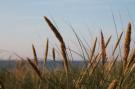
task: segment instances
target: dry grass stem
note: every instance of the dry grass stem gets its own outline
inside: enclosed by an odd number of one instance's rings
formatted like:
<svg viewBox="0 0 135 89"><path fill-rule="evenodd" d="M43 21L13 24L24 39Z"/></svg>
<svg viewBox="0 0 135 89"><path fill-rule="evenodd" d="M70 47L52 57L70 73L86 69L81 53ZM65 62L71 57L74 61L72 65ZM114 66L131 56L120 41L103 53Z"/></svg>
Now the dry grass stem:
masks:
<svg viewBox="0 0 135 89"><path fill-rule="evenodd" d="M118 81L117 80L113 80L110 84L108 88L109 89L116 89L117 85L118 85Z"/></svg>
<svg viewBox="0 0 135 89"><path fill-rule="evenodd" d="M123 31L118 38L118 39L114 47L112 55L114 55L115 52L119 44L123 34Z"/></svg>
<svg viewBox="0 0 135 89"><path fill-rule="evenodd" d="M39 77L41 80L42 78L42 77L41 73L35 64L28 58L27 59L29 63L32 67L36 73Z"/></svg>
<svg viewBox="0 0 135 89"><path fill-rule="evenodd" d="M104 65L106 61L106 51L104 38L102 31L101 32L101 49L102 61L103 66Z"/></svg>
<svg viewBox="0 0 135 89"><path fill-rule="evenodd" d="M32 43L32 47L34 58L34 62L37 66L38 64L38 60L36 50L33 44Z"/></svg>
<svg viewBox="0 0 135 89"><path fill-rule="evenodd" d="M95 52L97 40L97 36L94 42L93 49L92 47L92 52L90 58L90 60L89 60L91 64L91 62Z"/></svg>
<svg viewBox="0 0 135 89"><path fill-rule="evenodd" d="M106 43L105 48L107 47L112 37L112 34L108 39Z"/></svg>
<svg viewBox="0 0 135 89"><path fill-rule="evenodd" d="M124 44L124 55L123 59L124 63L124 67L126 67L127 63L127 59L129 54L130 49L131 35L131 23L129 21L128 26L125 39Z"/></svg>
<svg viewBox="0 0 135 89"><path fill-rule="evenodd" d="M128 68L134 64L135 60L135 47L134 50L133 49L132 54L130 58L128 59L130 59L126 67L127 68Z"/></svg>
<svg viewBox="0 0 135 89"><path fill-rule="evenodd" d="M58 40L59 40L61 49L61 53L63 58L65 71L68 72L68 61L67 57L66 46L64 41L61 35L58 31L57 29L52 23L45 15L44 18L47 23L55 35Z"/></svg>
<svg viewBox="0 0 135 89"><path fill-rule="evenodd" d="M48 38L46 42L46 43L45 56L44 61L46 65L48 55L49 43Z"/></svg>

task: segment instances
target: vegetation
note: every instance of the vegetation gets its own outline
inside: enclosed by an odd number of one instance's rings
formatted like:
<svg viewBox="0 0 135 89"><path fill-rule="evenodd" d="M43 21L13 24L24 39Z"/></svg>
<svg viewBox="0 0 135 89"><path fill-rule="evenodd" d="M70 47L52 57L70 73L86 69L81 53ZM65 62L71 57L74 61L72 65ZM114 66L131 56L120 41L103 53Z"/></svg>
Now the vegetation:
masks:
<svg viewBox="0 0 135 89"><path fill-rule="evenodd" d="M2 70L0 72L0 81L1 89L135 89L135 63L134 65L135 59L135 48L130 49L131 41L132 26L130 22L129 22L125 35L125 37L121 37L123 36L123 31L118 37L116 43L113 48L112 55L108 55L106 50L111 40L111 36L105 41L103 34L101 30L100 45L100 51L96 51L98 38L96 38L93 44L92 48L87 48L77 34L73 28L72 29L76 37L81 49L82 53L82 54L71 49L66 47L66 45L63 38L56 27L53 24L47 17L44 17L45 20L50 28L50 29L54 34L58 40L60 44L59 49L53 48L52 50L52 54L54 63L55 65L56 59L56 52L60 52L59 56L63 57L62 58L63 65L63 69L55 70L49 70L46 65L48 54L49 46L49 42L47 38L46 44L44 60L44 66L39 65L39 61L34 45L32 45L33 55L34 55L34 59L26 58L27 59L20 57L21 61L17 61L16 64L16 68L12 69ZM85 65L80 68L77 69L72 67L70 63L73 62L68 60L73 58L72 54L75 53L82 59L87 60ZM119 44L120 44L122 39L124 39L123 49L122 47L121 49ZM120 52L115 51L118 49Z"/></svg>

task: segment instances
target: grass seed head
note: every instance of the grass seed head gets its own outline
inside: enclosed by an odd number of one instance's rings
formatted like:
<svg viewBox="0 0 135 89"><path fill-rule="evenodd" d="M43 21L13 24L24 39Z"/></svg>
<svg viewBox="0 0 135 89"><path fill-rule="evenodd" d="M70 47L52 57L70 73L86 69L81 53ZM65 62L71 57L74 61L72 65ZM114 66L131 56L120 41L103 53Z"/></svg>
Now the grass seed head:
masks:
<svg viewBox="0 0 135 89"><path fill-rule="evenodd" d="M130 49L131 35L131 23L129 21L128 26L125 38L124 45L124 59L123 57L124 63L124 68L127 64L127 60L129 53Z"/></svg>
<svg viewBox="0 0 135 89"><path fill-rule="evenodd" d="M61 35L58 31L57 29L52 23L45 15L44 18L47 23L55 35L58 40L59 40L61 49L61 52L63 59L65 71L68 72L68 60L66 50L66 46L62 36Z"/></svg>
<svg viewBox="0 0 135 89"><path fill-rule="evenodd" d="M102 31L101 32L101 50L102 56L102 60L103 66L105 64L106 60L106 48L104 38Z"/></svg>
<svg viewBox="0 0 135 89"><path fill-rule="evenodd" d="M108 88L109 89L116 89L118 82L117 80L113 80L110 84Z"/></svg>
<svg viewBox="0 0 135 89"><path fill-rule="evenodd" d="M48 54L49 45L49 42L47 38L46 44L45 55L44 61L46 65L46 63Z"/></svg>
<svg viewBox="0 0 135 89"><path fill-rule="evenodd" d="M33 44L32 43L32 47L34 58L34 62L37 66L38 64L38 60L36 50Z"/></svg>

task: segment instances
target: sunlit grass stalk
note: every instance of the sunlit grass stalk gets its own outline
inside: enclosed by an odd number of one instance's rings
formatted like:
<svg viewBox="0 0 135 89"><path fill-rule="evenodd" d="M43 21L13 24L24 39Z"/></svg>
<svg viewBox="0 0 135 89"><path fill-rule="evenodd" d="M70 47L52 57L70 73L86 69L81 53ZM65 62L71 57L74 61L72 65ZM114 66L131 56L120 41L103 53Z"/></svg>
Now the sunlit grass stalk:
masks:
<svg viewBox="0 0 135 89"><path fill-rule="evenodd" d="M128 58L130 50L131 34L131 30L132 30L131 24L129 21L128 25L125 37L124 42L124 46L123 50L124 48L123 61L123 67L122 74L120 78L120 83L119 88L121 88L125 78L124 78L126 75L126 67L128 63Z"/></svg>
<svg viewBox="0 0 135 89"><path fill-rule="evenodd" d="M102 31L101 32L101 49L102 61L103 66L105 64L107 59L106 58L106 48L104 38Z"/></svg>
<svg viewBox="0 0 135 89"><path fill-rule="evenodd" d="M51 29L56 37L59 41L60 43L61 53L63 58L64 66L67 77L67 89L68 89L68 81L69 83L68 78L69 77L68 74L69 66L68 65L68 61L66 49L66 46L62 36L61 35L58 31L57 29L52 23L45 15L44 18L48 25Z"/></svg>
<svg viewBox="0 0 135 89"><path fill-rule="evenodd" d="M128 26L125 38L124 45L124 55L123 59L124 63L124 69L126 67L127 63L128 60L127 60L129 53L130 49L131 35L131 23L129 21Z"/></svg>
<svg viewBox="0 0 135 89"><path fill-rule="evenodd" d="M116 89L118 84L118 81L117 80L113 80L110 84L108 88L109 89Z"/></svg>
<svg viewBox="0 0 135 89"><path fill-rule="evenodd" d="M127 65L126 64L126 69L129 69L130 66L131 68L135 61L135 47L132 52L132 54L130 58L129 57L129 61Z"/></svg>
<svg viewBox="0 0 135 89"><path fill-rule="evenodd" d="M47 17L44 17L47 23L53 32L56 37L59 41L60 43L61 53L63 58L65 70L67 73L68 69L68 61L66 51L66 46L64 41L61 35L58 31L57 29Z"/></svg>

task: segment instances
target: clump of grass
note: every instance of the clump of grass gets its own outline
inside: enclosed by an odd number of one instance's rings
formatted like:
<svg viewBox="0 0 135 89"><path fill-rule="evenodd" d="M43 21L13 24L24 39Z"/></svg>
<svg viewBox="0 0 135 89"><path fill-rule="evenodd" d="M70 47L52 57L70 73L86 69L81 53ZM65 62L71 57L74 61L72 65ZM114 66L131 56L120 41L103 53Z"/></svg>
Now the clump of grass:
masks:
<svg viewBox="0 0 135 89"><path fill-rule="evenodd" d="M19 56L18 57L22 60L18 62L22 62L20 63L16 62L16 65L15 69L11 69L5 70L4 71L0 70L0 85L1 85L3 89L56 89L134 89L135 87L134 83L135 79L134 80L135 74L135 49L134 47L131 51L130 49L131 37L131 23L128 24L126 35L124 39L124 46L122 50L124 49L123 54L122 60L119 60L120 54L120 53L116 54L116 50L119 44L121 43L123 32L120 35L117 40L115 46L114 44L112 54L110 57L108 54L107 47L111 41L112 35L108 37L107 41L106 42L104 36L101 30L100 36L101 36L100 42L98 45L98 38L96 37L93 44L92 42L92 48L85 47L84 43L83 42L79 37L73 28L72 29L79 43L79 47L81 48L82 53L77 52L69 48L68 48L70 52L70 57L67 50L66 45L62 36L58 30L53 24L47 17L44 17L44 18L51 30L59 41L60 45L57 49L61 48L58 50L54 48L51 49L52 55L53 63L50 63L51 67L52 65L54 66L57 61L56 55L59 51L62 53L57 55L57 56L61 55L63 60L62 62L64 65L64 69L55 70L56 66L53 70L45 70L43 69L47 66L41 66L40 63L44 61L44 64L47 65L48 58L49 52L48 53L50 44L49 46L50 41L47 38L45 49L44 58L42 61L38 59L35 47L32 43L32 49L34 57L34 60L29 58L29 57L25 59ZM73 58L72 53L74 53L80 57L81 59L85 59L86 64L85 62L81 67L82 68L77 68L71 67L76 65L71 63L74 62ZM95 49L99 46L101 46L101 51ZM69 58L71 58L72 58L72 62L69 62ZM76 67L80 66L78 62L78 64ZM89 48L90 52L88 53ZM120 62L122 61L123 63Z"/></svg>

